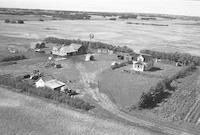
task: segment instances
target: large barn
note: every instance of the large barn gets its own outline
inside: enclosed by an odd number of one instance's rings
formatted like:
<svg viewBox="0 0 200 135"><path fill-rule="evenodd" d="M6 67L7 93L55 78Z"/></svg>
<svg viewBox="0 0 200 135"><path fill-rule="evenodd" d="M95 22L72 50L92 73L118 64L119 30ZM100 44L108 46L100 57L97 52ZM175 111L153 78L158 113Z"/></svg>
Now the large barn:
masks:
<svg viewBox="0 0 200 135"><path fill-rule="evenodd" d="M144 54L140 54L137 58L137 60L133 61L133 70L138 71L145 71L149 70L153 67L154 63L153 57L150 55Z"/></svg>
<svg viewBox="0 0 200 135"><path fill-rule="evenodd" d="M83 45L79 44L71 43L73 44L67 45L57 46L53 47L52 52L52 54L59 56L63 56L62 57L66 56L70 56L80 54L84 54L86 53L86 49Z"/></svg>

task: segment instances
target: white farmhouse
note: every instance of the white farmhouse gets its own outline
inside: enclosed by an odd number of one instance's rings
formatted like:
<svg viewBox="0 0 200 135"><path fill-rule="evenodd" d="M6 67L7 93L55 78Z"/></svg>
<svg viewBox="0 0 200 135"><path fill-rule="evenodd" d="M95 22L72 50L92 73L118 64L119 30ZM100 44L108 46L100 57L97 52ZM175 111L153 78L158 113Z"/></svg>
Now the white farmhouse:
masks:
<svg viewBox="0 0 200 135"><path fill-rule="evenodd" d="M140 54L137 58L137 60L133 61L133 70L138 71L143 71L141 72L149 70L153 67L154 63L153 57L151 55L145 54Z"/></svg>

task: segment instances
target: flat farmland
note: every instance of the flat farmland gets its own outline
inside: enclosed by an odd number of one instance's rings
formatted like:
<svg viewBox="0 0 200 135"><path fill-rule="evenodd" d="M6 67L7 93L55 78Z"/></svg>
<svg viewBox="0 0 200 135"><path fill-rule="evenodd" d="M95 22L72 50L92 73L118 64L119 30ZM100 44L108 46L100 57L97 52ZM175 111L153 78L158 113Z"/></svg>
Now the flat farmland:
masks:
<svg viewBox="0 0 200 135"><path fill-rule="evenodd" d="M62 38L89 40L89 34L92 33L95 35L94 41L98 41L112 44L122 46L126 45L132 48L136 51L138 51L142 49L146 49L150 47L154 50L175 52L174 51L186 52L197 55L199 55L200 46L199 37L200 26L196 25L186 25L189 24L198 23L195 21L185 21L176 19L178 20L151 20L147 21L141 20L127 20L135 23L147 23L166 24L169 26L162 26L142 25L126 24L126 20L108 21L110 20L64 20L46 21L42 22L38 21L28 21L21 25L17 24L5 24L3 20L0 23L0 36L9 37L22 38L30 40L39 40L51 36Z"/></svg>

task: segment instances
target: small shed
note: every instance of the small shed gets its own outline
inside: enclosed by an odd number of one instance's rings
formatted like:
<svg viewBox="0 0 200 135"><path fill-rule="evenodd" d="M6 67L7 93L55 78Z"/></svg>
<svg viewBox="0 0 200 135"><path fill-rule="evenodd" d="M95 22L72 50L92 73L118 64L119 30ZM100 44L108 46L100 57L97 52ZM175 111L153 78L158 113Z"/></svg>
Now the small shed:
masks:
<svg viewBox="0 0 200 135"><path fill-rule="evenodd" d="M85 61L93 61L95 59L93 55L91 54L86 54Z"/></svg>
<svg viewBox="0 0 200 135"><path fill-rule="evenodd" d="M53 78L50 76L46 76L44 77L40 77L35 83L36 88L43 87L45 87L45 83L48 81L52 80Z"/></svg>

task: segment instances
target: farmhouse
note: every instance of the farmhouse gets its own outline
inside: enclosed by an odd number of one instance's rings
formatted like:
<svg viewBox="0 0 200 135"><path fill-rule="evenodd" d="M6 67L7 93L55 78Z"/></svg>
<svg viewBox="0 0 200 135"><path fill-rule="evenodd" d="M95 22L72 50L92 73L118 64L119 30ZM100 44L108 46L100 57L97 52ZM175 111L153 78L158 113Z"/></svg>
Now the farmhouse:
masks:
<svg viewBox="0 0 200 135"><path fill-rule="evenodd" d="M65 86L65 83L62 82L55 79L51 79L53 78L46 76L48 77L42 77L37 80L35 84L36 88L42 87L46 87L51 89L54 90L60 90L61 88L61 87Z"/></svg>
<svg viewBox="0 0 200 135"><path fill-rule="evenodd" d="M133 63L133 70L138 71L146 71L152 68L154 64L154 61L152 56L150 55L144 54L140 54L137 58L137 60L134 60Z"/></svg>
<svg viewBox="0 0 200 135"><path fill-rule="evenodd" d="M55 46L54 46L52 50L52 54L59 56L63 56L62 57L66 56L70 56L80 54L85 54L86 52L86 48L80 44L77 44L73 43L69 45Z"/></svg>

